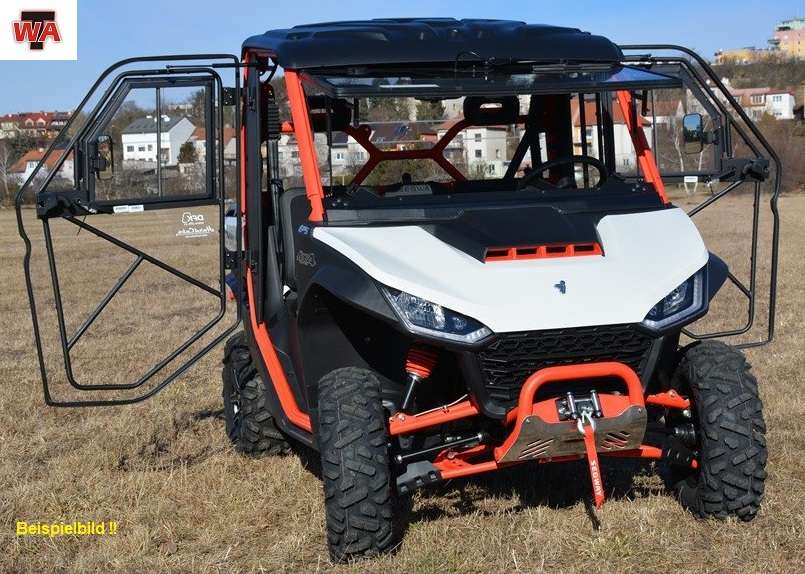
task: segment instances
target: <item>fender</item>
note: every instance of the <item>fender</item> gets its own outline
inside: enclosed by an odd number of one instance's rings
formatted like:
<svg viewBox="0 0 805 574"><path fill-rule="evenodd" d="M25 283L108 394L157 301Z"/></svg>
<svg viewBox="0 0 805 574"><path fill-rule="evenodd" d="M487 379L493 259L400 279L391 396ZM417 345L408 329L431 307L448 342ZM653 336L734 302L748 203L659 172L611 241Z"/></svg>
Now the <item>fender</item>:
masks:
<svg viewBox="0 0 805 574"><path fill-rule="evenodd" d="M726 262L710 251L707 266L707 272L708 278L707 282L708 288L708 301L713 298L727 280L729 273L729 268Z"/></svg>
<svg viewBox="0 0 805 574"><path fill-rule="evenodd" d="M333 249L319 242L315 242L315 249L320 262L300 296L300 314L310 303L310 295L317 287L323 289L342 301L381 319L397 325L398 319L386 299L380 291L376 281L351 261Z"/></svg>

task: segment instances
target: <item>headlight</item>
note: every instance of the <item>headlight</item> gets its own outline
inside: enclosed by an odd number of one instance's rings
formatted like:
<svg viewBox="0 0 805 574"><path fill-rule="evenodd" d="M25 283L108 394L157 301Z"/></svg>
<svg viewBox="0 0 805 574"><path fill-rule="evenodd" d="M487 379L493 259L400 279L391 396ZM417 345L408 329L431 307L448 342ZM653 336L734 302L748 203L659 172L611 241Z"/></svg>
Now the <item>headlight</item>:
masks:
<svg viewBox="0 0 805 574"><path fill-rule="evenodd" d="M399 317L410 331L427 335L465 343L474 343L486 337L492 333L490 329L475 320L413 295L387 287L382 287L384 293Z"/></svg>
<svg viewBox="0 0 805 574"><path fill-rule="evenodd" d="M660 329L672 324L678 323L700 310L704 303L703 297L704 289L704 273L707 268L703 268L673 290L653 307L643 321L644 325L654 329Z"/></svg>

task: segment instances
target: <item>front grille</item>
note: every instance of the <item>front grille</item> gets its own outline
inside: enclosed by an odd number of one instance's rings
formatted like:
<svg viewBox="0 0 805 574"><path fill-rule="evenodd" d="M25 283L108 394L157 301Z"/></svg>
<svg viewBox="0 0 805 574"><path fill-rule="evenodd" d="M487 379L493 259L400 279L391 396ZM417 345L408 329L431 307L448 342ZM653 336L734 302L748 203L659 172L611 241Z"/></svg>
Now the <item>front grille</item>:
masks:
<svg viewBox="0 0 805 574"><path fill-rule="evenodd" d="M603 326L574 328L499 334L497 339L479 353L479 360L486 390L491 399L509 405L516 403L521 388L527 378L535 371L546 367L571 364L579 364L603 361L616 361L624 363L641 375L652 342L652 338L629 325Z"/></svg>

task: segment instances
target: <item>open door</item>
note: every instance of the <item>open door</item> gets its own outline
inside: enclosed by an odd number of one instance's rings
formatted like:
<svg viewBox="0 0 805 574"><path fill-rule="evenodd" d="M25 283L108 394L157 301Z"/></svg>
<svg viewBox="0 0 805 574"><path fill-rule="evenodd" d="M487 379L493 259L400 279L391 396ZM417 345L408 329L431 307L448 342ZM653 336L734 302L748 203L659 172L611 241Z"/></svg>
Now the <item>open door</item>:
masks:
<svg viewBox="0 0 805 574"><path fill-rule="evenodd" d="M54 406L93 406L131 404L155 395L226 338L240 324L240 306L227 301L226 273L240 273L241 234L239 217L233 217L235 245L226 246L226 212L239 213L240 96L239 58L228 54L133 58L113 65L99 78L17 195L16 206L19 231L26 247L24 269L46 404ZM69 400L54 399L55 378L72 386ZM33 233L35 217L41 226L41 235ZM89 393L77 399L77 391Z"/></svg>

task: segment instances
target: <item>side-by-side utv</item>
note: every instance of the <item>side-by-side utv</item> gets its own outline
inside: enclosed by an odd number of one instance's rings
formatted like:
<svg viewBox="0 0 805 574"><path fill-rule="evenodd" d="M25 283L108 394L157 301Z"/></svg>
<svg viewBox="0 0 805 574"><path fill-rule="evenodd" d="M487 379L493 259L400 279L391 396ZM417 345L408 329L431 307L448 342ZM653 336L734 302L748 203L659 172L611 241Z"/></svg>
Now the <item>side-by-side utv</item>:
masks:
<svg viewBox="0 0 805 574"><path fill-rule="evenodd" d="M767 452L759 388L740 349L771 341L775 314L780 166L777 156L707 63L689 49L667 45L623 46L576 29L492 20L388 19L309 25L267 32L247 39L239 57L218 54L137 58L118 63L103 74L17 199L18 222L27 247L25 267L46 401L53 406L125 405L153 396L224 340L223 391L226 431L237 449L250 454L280 454L301 443L320 452L330 554L335 561L376 554L395 546L395 500L428 485L519 465L586 460L596 506L606 497L601 468L619 456L667 462L681 503L699 517L753 519L763 498ZM143 262L188 283L220 302L211 319L132 383L78 382L72 367L73 347ZM51 224L59 219L134 255L134 262L72 334L66 322ZM206 233L193 210L214 207L220 269L214 281L201 280L104 229L99 223L160 215L153 210L177 209L190 236ZM752 209L748 285L705 245L692 216L743 186ZM52 303L35 296L26 206L33 202L41 223L58 329L57 354L71 386L91 393L91 399L57 398L44 354L42 309ZM708 334L693 327L724 285L748 301L747 323ZM762 337L751 338L757 310L759 244L771 253ZM692 184L710 190L705 202L687 213L671 201L672 190ZM173 89L196 89L191 104L161 112ZM191 146L169 144L187 119L195 128ZM770 240L761 242L760 209L770 201ZM155 113L139 113L146 92L154 95Z"/></svg>

